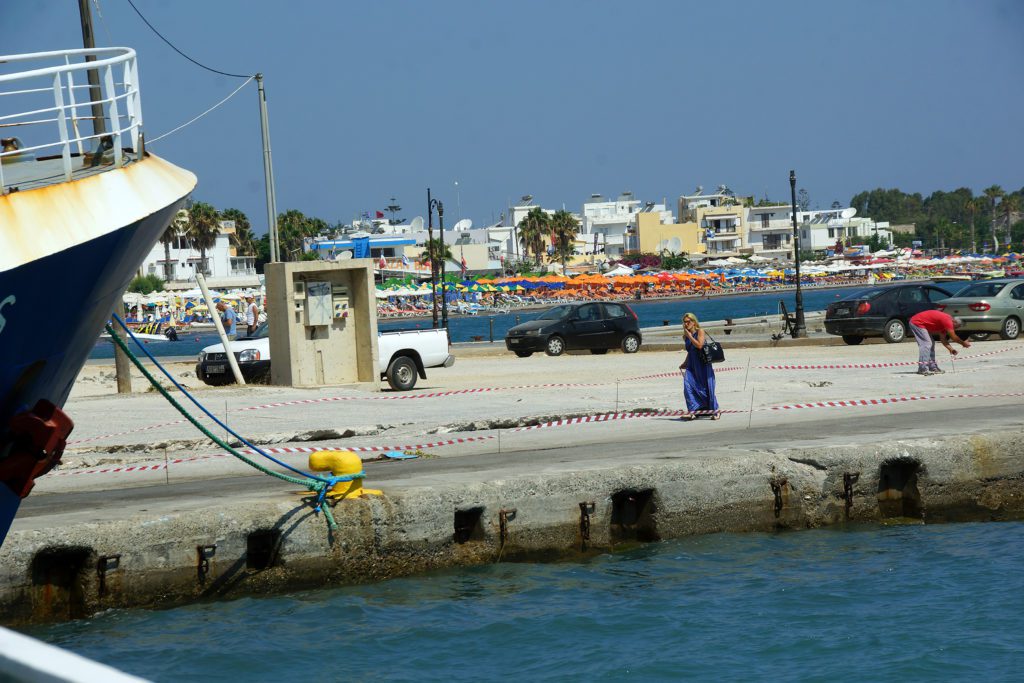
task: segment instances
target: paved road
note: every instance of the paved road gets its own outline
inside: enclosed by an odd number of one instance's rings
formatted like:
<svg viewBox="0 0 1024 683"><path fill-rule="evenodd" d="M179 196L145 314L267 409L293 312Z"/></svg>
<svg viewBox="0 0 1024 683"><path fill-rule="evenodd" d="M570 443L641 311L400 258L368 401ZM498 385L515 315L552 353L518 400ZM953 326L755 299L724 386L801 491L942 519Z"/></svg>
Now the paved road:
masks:
<svg viewBox="0 0 1024 683"><path fill-rule="evenodd" d="M735 449L776 448L823 443L872 445L902 438L969 433L1021 427L1023 343L996 341L973 345L954 366L944 358L947 375L916 377L914 344L776 349L727 349L728 359L719 369L719 400L726 413L720 421L679 422L673 414L638 416L632 410L680 411L679 353L579 355L556 358L466 358L450 369L431 372L429 381L409 394L379 393L333 387L308 390L272 387L222 388L199 391L196 395L234 427L268 449L332 447L361 448L420 445L429 458L400 462L365 462L369 485L417 486L439 478L492 479L548 467L562 468L606 466L638 459L676 457ZM256 474L199 437L155 392L126 397L114 395L72 400L67 407L77 422L64 468L41 479L33 496L25 502L17 525L47 524L40 515L99 519L138 510L167 511L201 507L214 496L263 496L295 487ZM304 469L306 453L277 453L284 462ZM566 416L578 418L579 423L559 424ZM364 450L364 459L378 457L377 451Z"/></svg>

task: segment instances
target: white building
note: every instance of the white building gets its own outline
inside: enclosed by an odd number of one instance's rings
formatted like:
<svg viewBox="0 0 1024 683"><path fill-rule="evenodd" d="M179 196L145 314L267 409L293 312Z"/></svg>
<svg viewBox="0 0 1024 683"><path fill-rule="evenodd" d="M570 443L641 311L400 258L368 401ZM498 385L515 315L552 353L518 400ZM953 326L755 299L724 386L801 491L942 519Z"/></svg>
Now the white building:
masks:
<svg viewBox="0 0 1024 683"><path fill-rule="evenodd" d="M840 239L845 245L864 244L876 234L887 245L891 245L893 241L891 229L888 222L878 222L866 217L856 217L856 208L839 208L826 210L798 211L797 218L802 250L823 251L833 248Z"/></svg>
<svg viewBox="0 0 1024 683"><path fill-rule="evenodd" d="M636 225L636 215L641 212L650 212L659 214L661 223L673 223L673 216L664 203L642 202L634 197L633 192L625 191L616 200L606 200L599 194L592 195L583 205L578 240L588 245L584 252L591 253L597 244L597 251L602 251L610 258L617 258L622 256L628 242L627 234L634 230Z"/></svg>
<svg viewBox="0 0 1024 683"><path fill-rule="evenodd" d="M746 207L747 217L746 222L748 234L747 243L753 254L774 259L793 259L793 238L792 211L790 205Z"/></svg>
<svg viewBox="0 0 1024 683"><path fill-rule="evenodd" d="M209 286L217 288L233 288L256 287L260 284L255 265L256 256L237 256L230 242L230 236L234 231L234 221L221 221L214 245L206 251L206 275ZM202 271L202 261L199 249L193 247L187 237L180 236L169 246L171 280L167 282L166 289L188 289L194 286L196 273ZM140 275L155 275L165 279L165 245L157 241L146 257L139 271Z"/></svg>

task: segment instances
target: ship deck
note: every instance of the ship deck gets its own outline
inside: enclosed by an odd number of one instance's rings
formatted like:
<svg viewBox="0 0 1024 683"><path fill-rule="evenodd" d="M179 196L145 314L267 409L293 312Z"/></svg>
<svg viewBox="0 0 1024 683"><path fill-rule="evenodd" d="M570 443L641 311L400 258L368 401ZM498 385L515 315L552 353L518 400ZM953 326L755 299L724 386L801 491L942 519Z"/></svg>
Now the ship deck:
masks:
<svg viewBox="0 0 1024 683"><path fill-rule="evenodd" d="M4 163L3 170L4 192L26 191L66 182L62 157L58 156ZM95 166L87 162L85 155L72 154L71 158L72 172L71 180L77 180L111 170L116 167L112 160L108 160ZM125 150L123 161L128 164L136 156L129 150Z"/></svg>

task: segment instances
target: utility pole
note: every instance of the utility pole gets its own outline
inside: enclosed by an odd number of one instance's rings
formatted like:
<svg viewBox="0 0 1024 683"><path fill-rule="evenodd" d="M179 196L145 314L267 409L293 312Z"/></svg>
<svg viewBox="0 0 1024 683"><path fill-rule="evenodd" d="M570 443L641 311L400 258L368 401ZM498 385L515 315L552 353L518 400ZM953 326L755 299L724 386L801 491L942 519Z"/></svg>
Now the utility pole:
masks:
<svg viewBox="0 0 1024 683"><path fill-rule="evenodd" d="M262 73L258 73L254 76L257 81L262 138L266 193L266 200L268 216L268 228L270 247L270 262L280 262L280 250L278 236L276 201L272 164L272 159L266 98Z"/></svg>
<svg viewBox="0 0 1024 683"><path fill-rule="evenodd" d="M89 69L87 73L94 135L96 143L94 147L97 154L101 153L100 137L106 133L105 116L97 69ZM132 393L131 364L126 353L119 344L114 343L115 376L118 393ZM95 49L95 43L89 4L89 0L79 0L80 17L84 49ZM120 297L111 314L123 315L123 297ZM112 334L123 340L117 326L111 325ZM85 61L96 61L96 54L85 55Z"/></svg>
<svg viewBox="0 0 1024 683"><path fill-rule="evenodd" d="M87 71L92 114L94 135L101 136L106 132L104 108L101 101L103 97L100 89L99 75L97 69L91 69ZM95 43L89 4L89 0L79 0L80 17L84 48L89 49L95 48ZM85 62L96 61L96 54L89 54L85 56ZM97 136L96 141L98 150L99 144L99 139Z"/></svg>

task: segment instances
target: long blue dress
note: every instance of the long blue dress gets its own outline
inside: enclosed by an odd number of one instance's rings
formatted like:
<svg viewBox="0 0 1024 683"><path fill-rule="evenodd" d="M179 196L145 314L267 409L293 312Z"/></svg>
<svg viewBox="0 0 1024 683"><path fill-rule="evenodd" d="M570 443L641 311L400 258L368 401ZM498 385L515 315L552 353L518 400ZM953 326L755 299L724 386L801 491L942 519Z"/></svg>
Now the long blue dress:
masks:
<svg viewBox="0 0 1024 683"><path fill-rule="evenodd" d="M719 408L715 392L715 373L712 365L704 361L699 349L692 344L688 338L684 336L685 347L687 354L687 367L684 378L684 395L688 412L705 411L719 412Z"/></svg>

